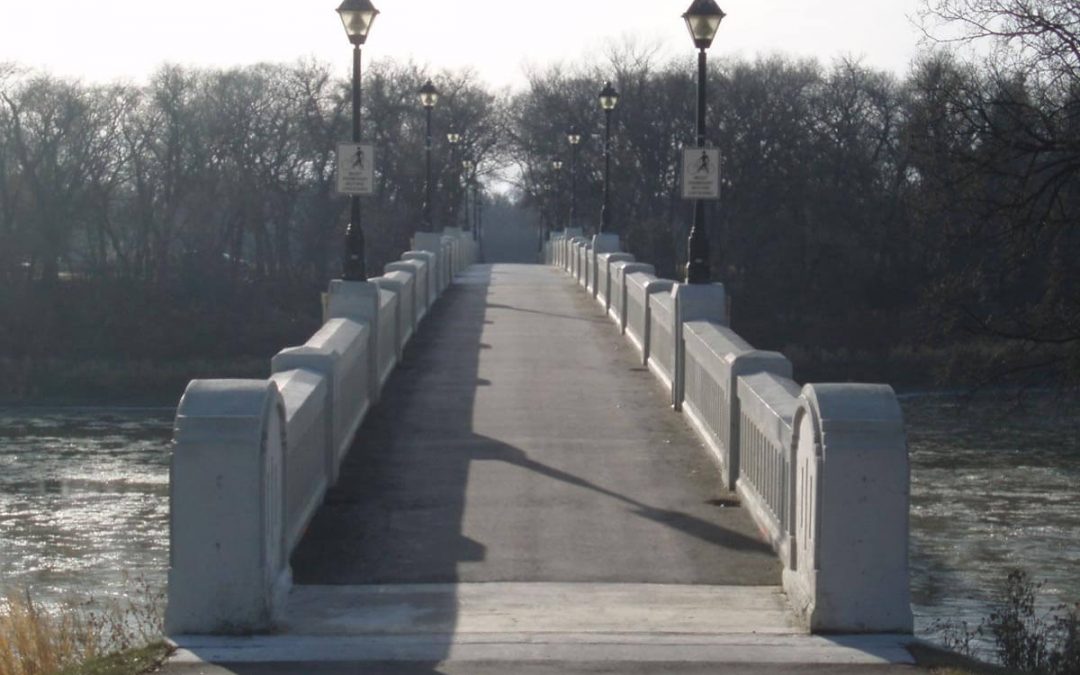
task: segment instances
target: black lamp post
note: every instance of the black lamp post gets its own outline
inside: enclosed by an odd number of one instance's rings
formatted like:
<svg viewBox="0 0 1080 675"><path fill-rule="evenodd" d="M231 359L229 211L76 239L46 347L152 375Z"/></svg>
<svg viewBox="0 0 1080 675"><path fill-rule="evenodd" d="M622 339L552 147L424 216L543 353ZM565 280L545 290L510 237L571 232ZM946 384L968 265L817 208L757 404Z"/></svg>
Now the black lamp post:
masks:
<svg viewBox="0 0 1080 675"><path fill-rule="evenodd" d="M352 95L352 143L358 143L361 138L361 47L365 42L375 17L379 12L369 0L345 0L337 9L350 42L354 45L353 60ZM345 252L343 268L343 279L349 281L366 281L365 251L361 220L361 211L359 195L351 195L350 220L346 230Z"/></svg>
<svg viewBox="0 0 1080 675"><path fill-rule="evenodd" d="M557 158L551 161L551 167L553 170L553 180L554 204L552 221L556 224L559 222L561 182L561 170L563 167L563 162ZM543 251L543 243L547 238L542 228L540 246ZM550 225L548 229L554 229L554 225Z"/></svg>
<svg viewBox="0 0 1080 675"><path fill-rule="evenodd" d="M473 179L472 175L475 165L471 160L466 159L462 161L462 166L464 174L465 208L465 219L466 227L472 231L473 238L474 242L478 239L475 225L474 218L470 218L470 209L469 205L470 197L470 189L473 184ZM475 202L475 191L473 188L473 201L472 208L475 216L476 205Z"/></svg>
<svg viewBox="0 0 1080 675"><path fill-rule="evenodd" d="M423 225L425 231L433 231L431 214L432 208L432 131L431 127L432 115L432 110L438 102L439 94L429 78L420 89L418 93L420 101L426 112L426 124L425 147L426 162L425 181L425 196L423 208Z"/></svg>
<svg viewBox="0 0 1080 675"><path fill-rule="evenodd" d="M447 132L447 140L450 145L450 165L455 171L459 171L455 162L456 158L456 149L461 140L461 135L453 131ZM457 196L458 188L456 184L461 181L455 181L455 186L452 188L450 196L450 227L457 227L457 211L458 203Z"/></svg>
<svg viewBox="0 0 1080 675"><path fill-rule="evenodd" d="M697 147L704 148L706 140L706 51L710 46L721 22L725 15L714 0L694 0L690 8L682 15L696 47L699 51L698 58L697 117L696 140ZM686 273L686 282L692 284L704 284L710 282L710 252L705 220L705 201L697 199L694 206L694 216L688 243L688 263Z"/></svg>
<svg viewBox="0 0 1080 675"><path fill-rule="evenodd" d="M572 127L567 134L567 139L571 147L571 201L569 217L569 228L575 227L576 213L576 199L577 195L576 184L577 148L581 140L581 134L577 131L576 127Z"/></svg>
<svg viewBox="0 0 1080 675"><path fill-rule="evenodd" d="M610 82L606 82L599 95L599 101L605 115L604 161L605 159L604 183L603 202L599 232L602 233L610 229L610 214L611 210L609 182L610 166L610 128L611 114L618 102L619 95Z"/></svg>

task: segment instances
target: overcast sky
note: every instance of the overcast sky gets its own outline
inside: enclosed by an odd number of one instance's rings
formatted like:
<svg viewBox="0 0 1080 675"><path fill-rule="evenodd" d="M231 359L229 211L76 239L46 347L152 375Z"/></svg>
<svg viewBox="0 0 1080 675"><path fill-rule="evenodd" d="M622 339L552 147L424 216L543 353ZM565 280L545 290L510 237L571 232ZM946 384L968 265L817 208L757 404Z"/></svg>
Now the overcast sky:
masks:
<svg viewBox="0 0 1080 675"><path fill-rule="evenodd" d="M0 61L12 61L94 81L124 78L139 81L162 62L226 66L311 57L340 64L347 73L350 46L334 9L341 0L95 0L0 0ZM470 66L492 85L517 87L523 83L523 67L561 60L571 62L601 53L605 44L631 38L659 45L667 54L693 53L681 16L690 0L372 0L381 11L365 47L365 59L391 57L440 68ZM718 0L726 16L709 58L779 52L829 61L840 56L859 56L868 65L903 73L916 51L919 34L911 20L919 0Z"/></svg>

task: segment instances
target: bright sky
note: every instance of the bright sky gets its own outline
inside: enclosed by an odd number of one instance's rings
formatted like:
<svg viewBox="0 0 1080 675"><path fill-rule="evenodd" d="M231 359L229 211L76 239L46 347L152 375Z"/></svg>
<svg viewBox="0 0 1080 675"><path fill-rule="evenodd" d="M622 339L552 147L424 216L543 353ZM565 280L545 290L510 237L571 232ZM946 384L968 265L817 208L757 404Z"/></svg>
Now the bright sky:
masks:
<svg viewBox="0 0 1080 675"><path fill-rule="evenodd" d="M123 78L139 81L163 62L225 66L313 57L350 68L349 46L335 9L340 0L85 0L0 0L0 62L13 61L95 81ZM434 68L472 66L488 83L518 87L523 83L523 66L562 60L571 62L601 53L605 44L631 38L658 44L669 54L692 54L692 46L681 17L690 0L373 0L380 11L365 48L365 60L389 57L430 65ZM867 65L903 73L915 53L919 34L911 21L919 0L717 0L727 15L710 52L710 58L777 52L829 60L842 55L861 57Z"/></svg>

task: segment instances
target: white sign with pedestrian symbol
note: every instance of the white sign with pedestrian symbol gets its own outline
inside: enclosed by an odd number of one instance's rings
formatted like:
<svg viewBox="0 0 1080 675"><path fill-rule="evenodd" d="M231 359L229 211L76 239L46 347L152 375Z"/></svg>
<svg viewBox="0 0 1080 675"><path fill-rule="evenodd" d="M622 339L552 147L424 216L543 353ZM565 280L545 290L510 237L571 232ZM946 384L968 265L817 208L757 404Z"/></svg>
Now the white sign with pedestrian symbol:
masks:
<svg viewBox="0 0 1080 675"><path fill-rule="evenodd" d="M338 192L343 194L364 196L374 194L374 148L371 144L341 143L338 146Z"/></svg>
<svg viewBox="0 0 1080 675"><path fill-rule="evenodd" d="M682 157L682 195L684 199L720 199L720 150L711 148L692 148L683 150Z"/></svg>

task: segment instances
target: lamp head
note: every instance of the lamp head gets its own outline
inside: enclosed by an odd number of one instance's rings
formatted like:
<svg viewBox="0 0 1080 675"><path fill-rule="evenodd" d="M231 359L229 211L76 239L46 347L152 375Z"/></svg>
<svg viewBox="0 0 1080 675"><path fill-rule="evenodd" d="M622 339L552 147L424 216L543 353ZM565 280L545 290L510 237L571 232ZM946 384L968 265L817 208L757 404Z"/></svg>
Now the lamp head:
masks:
<svg viewBox="0 0 1080 675"><path fill-rule="evenodd" d="M336 10L339 14L350 42L358 46L365 43L372 24L379 12L369 0L344 0Z"/></svg>
<svg viewBox="0 0 1080 675"><path fill-rule="evenodd" d="M718 6L714 0L694 0L688 10L682 15L696 47L700 49L706 49L710 47L721 22L726 15Z"/></svg>
<svg viewBox="0 0 1080 675"><path fill-rule="evenodd" d="M424 108L432 108L438 103L439 94L437 90L429 78L417 93Z"/></svg>
<svg viewBox="0 0 1080 675"><path fill-rule="evenodd" d="M599 101L602 108L606 111L612 111L616 106L619 99L619 95L610 82L606 82L599 94Z"/></svg>

